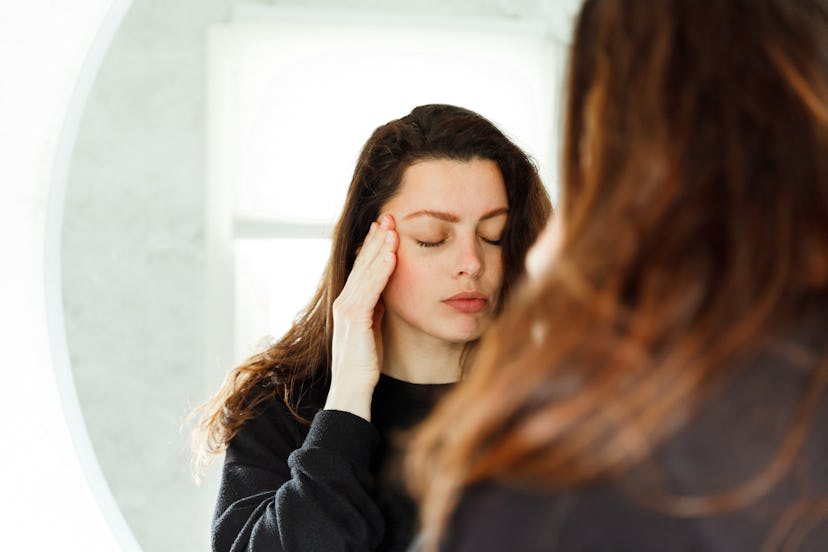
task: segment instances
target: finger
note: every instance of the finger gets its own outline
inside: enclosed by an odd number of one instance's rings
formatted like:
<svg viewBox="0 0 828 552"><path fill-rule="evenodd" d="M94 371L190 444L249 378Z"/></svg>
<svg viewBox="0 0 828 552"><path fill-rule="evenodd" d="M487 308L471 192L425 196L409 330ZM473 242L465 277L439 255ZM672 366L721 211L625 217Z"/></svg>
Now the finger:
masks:
<svg viewBox="0 0 828 552"><path fill-rule="evenodd" d="M343 288L341 298L346 304L350 304L365 316L372 311L396 265L396 256L395 251L399 242L396 230L382 230L378 227L374 232L370 232L366 239Z"/></svg>
<svg viewBox="0 0 828 552"><path fill-rule="evenodd" d="M381 217L380 221L380 225L383 229L388 230L396 230L396 223L392 214L386 214Z"/></svg>
<svg viewBox="0 0 828 552"><path fill-rule="evenodd" d="M398 237L395 231L384 232L384 239L373 256L365 255L360 266L355 266L348 278L343 292L364 295L365 301L373 307L386 285L396 265L396 255L395 251L398 245Z"/></svg>
<svg viewBox="0 0 828 552"><path fill-rule="evenodd" d="M390 275L394 267L396 259L396 252L399 242L398 234L393 230L389 230L384 232L383 240L376 254L366 262L365 270L372 273L376 271L384 272L388 272L386 278Z"/></svg>
<svg viewBox="0 0 828 552"><path fill-rule="evenodd" d="M356 257L352 269L352 274L355 270L358 274L366 270L370 270L369 266L375 261L377 256L382 254L383 249L391 248L392 250L396 249L397 242L396 238L388 238L386 234L390 231L396 234L394 219L389 215L384 215L379 222L372 223L369 232L360 248L358 248Z"/></svg>
<svg viewBox="0 0 828 552"><path fill-rule="evenodd" d="M385 231L381 230L378 222L372 222L368 233L362 243L357 249L352 271L357 270L369 260L375 256L381 247Z"/></svg>

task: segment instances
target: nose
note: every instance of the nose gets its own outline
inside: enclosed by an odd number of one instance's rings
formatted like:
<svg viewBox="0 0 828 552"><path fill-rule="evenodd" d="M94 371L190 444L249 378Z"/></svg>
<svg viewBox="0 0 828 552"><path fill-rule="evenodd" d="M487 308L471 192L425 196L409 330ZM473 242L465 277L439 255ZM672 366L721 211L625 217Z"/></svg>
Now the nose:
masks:
<svg viewBox="0 0 828 552"><path fill-rule="evenodd" d="M466 276L475 279L481 275L484 269L484 264L481 247L475 236L469 239L459 240L456 261L456 269L455 273L457 277Z"/></svg>

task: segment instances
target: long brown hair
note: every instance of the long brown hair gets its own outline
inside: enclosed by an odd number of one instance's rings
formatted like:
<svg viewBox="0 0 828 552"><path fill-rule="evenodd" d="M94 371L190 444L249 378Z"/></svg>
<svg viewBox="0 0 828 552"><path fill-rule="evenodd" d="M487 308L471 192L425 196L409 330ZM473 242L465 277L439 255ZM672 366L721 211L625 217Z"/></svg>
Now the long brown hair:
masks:
<svg viewBox="0 0 828 552"><path fill-rule="evenodd" d="M335 227L330 257L316 293L286 334L274 344L231 371L215 395L195 412L198 419L193 435L197 475L219 453L223 451L245 422L255 415L260 404L278 397L290 408L296 418L307 423L308 414L321 407L328 389L331 355L333 302L341 292L354 263L357 251L372 222L376 220L382 208L396 194L406 168L417 161L433 159L471 160L477 158L495 161L500 170L506 190L509 212L502 240L504 274L499 304L503 301L522 272L525 253L543 226L550 213L551 205L535 166L528 156L489 121L475 112L455 106L434 104L416 107L411 113L377 128L362 149L348 191L343 212Z"/></svg>
<svg viewBox="0 0 828 552"><path fill-rule="evenodd" d="M408 465L413 489L421 498L424 539L434 546L463 488L487 478L542 482L561 490L620 473L640 461L684 422L704 391L780 326L796 317L808 297L819 297L824 309L828 279L828 11L825 0L586 0L577 22L569 63L567 112L559 250L540 280L521 287L482 343L467 380L443 401L412 442ZM776 461L761 482L709 501L695 502L684 514L734 507L767 491L781 471ZM799 422L779 451L788 459L795 454L804 427L824 389L828 362L824 359L801 405Z"/></svg>

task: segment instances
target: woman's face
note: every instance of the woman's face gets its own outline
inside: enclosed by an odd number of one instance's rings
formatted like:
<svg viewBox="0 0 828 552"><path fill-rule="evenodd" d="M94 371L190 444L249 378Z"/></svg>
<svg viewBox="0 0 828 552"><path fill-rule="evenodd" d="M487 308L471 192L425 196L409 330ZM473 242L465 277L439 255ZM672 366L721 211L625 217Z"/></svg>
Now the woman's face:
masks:
<svg viewBox="0 0 828 552"><path fill-rule="evenodd" d="M480 159L468 161L442 160L419 161L405 170L398 194L384 206L382 214L391 214L395 219L400 242L397 252L397 265L382 295L386 310L384 325L390 325L397 334L422 338L423 334L451 343L462 343L479 338L493 316L502 282L502 259L500 242L507 218L508 202L502 177L496 162Z"/></svg>

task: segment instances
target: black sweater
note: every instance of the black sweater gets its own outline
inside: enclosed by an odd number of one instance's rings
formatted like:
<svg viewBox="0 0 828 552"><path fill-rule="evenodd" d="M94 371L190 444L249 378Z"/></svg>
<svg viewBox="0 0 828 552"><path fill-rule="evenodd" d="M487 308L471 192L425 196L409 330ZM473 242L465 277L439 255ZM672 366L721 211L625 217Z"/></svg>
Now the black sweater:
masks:
<svg viewBox="0 0 828 552"><path fill-rule="evenodd" d="M487 481L466 491L440 549L445 552L550 552L748 552L790 550L813 552L828 552L828 390L824 390L803 448L788 473L772 491L747 507L716 515L696 517L675 517L658 508L644 506L635 496L654 488L685 496L705 496L733 488L736 484L750 481L771 463L808 386L813 384L813 369L791 359L784 347L759 355L709 397L688 424L657 451L650 462L628 475L622 482L598 484L570 493L554 493L496 481ZM810 363L821 354L823 363L828 323L821 322L798 334L797 343L812 354Z"/></svg>
<svg viewBox="0 0 828 552"><path fill-rule="evenodd" d="M415 385L382 375L372 396L372 423L347 412L328 410L317 411L310 427L297 421L281 400L270 400L260 415L246 422L241 431L231 442L227 450L213 523L212 540L214 551L288 551L292 552L389 551L405 550L416 531L416 509L400 483L398 437L425 417L437 399L451 385Z"/></svg>

